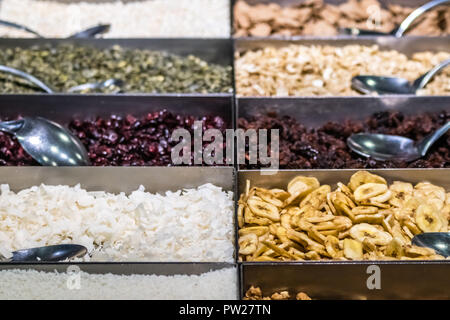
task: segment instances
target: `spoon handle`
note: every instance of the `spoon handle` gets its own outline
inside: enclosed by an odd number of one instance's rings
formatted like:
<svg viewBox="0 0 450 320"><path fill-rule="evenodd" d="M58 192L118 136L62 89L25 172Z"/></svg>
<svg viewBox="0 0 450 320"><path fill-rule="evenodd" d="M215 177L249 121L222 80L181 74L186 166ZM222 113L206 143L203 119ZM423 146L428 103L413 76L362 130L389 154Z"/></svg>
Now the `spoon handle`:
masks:
<svg viewBox="0 0 450 320"><path fill-rule="evenodd" d="M71 38L69 39L91 38L96 36L96 35L105 33L109 31L111 26L110 24L106 24L104 25L100 25L93 27L77 33L68 38Z"/></svg>
<svg viewBox="0 0 450 320"><path fill-rule="evenodd" d="M435 0L427 3L413 11L401 24L397 30L396 29L395 36L397 37L401 37L417 18L427 11L437 6L444 4L450 4L450 0Z"/></svg>
<svg viewBox="0 0 450 320"><path fill-rule="evenodd" d="M33 34L40 38L42 38L42 36L40 34L33 30L28 28L28 27L15 23L3 20L0 20L0 25L4 25L5 26L14 28L25 31L29 33Z"/></svg>
<svg viewBox="0 0 450 320"><path fill-rule="evenodd" d="M441 137L450 129L450 121L433 133L427 136L421 141L419 142L417 146L421 155L422 156L426 156L425 155L430 147Z"/></svg>
<svg viewBox="0 0 450 320"><path fill-rule="evenodd" d="M450 59L447 59L434 67L434 68L429 71L414 81L413 86L416 90L418 90L422 89L431 81L433 77L437 74L443 69L450 65Z"/></svg>
<svg viewBox="0 0 450 320"><path fill-rule="evenodd" d="M13 134L22 128L23 124L24 124L24 120L15 120L11 121L8 121L0 122L0 131L2 131Z"/></svg>
<svg viewBox="0 0 450 320"><path fill-rule="evenodd" d="M55 92L51 89L40 80L33 76L29 74L19 70L12 68L6 66L0 65L0 72L8 73L17 76L26 80L34 84L43 90L48 93L53 93Z"/></svg>

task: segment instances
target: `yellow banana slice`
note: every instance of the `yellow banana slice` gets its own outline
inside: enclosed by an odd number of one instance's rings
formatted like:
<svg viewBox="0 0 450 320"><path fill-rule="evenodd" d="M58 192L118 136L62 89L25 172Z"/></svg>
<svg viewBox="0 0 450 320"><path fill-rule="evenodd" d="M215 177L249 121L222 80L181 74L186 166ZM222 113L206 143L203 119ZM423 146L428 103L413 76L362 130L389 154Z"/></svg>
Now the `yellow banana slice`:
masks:
<svg viewBox="0 0 450 320"><path fill-rule="evenodd" d="M392 197L389 201L390 204L396 207L400 207L400 208L404 206L406 202L412 198L414 189L412 184L403 182L395 181L389 188L389 189L392 193Z"/></svg>
<svg viewBox="0 0 450 320"><path fill-rule="evenodd" d="M366 223L361 223L353 226L350 230L350 234L352 238L362 242L367 238L377 245L386 245L392 240L392 236L388 233L380 230L374 226Z"/></svg>
<svg viewBox="0 0 450 320"><path fill-rule="evenodd" d="M436 254L434 250L430 248L421 247L413 245L406 245L405 248L405 254L410 257L425 256L429 256L434 255Z"/></svg>
<svg viewBox="0 0 450 320"><path fill-rule="evenodd" d="M244 235L252 233L258 236L259 237L269 232L269 228L266 226L253 226L255 227L251 227L241 228L238 233L240 237L241 236L245 236Z"/></svg>
<svg viewBox="0 0 450 320"><path fill-rule="evenodd" d="M386 202L390 200L392 196L392 192L389 190L386 191L386 192L370 199L370 202L377 203L382 203Z"/></svg>
<svg viewBox="0 0 450 320"><path fill-rule="evenodd" d="M348 239L344 239L344 256L349 259L354 260L362 260L363 258L363 248L362 243L356 240Z"/></svg>
<svg viewBox="0 0 450 320"><path fill-rule="evenodd" d="M360 186L368 183L372 183L383 184L387 185L387 183L385 179L379 176L370 173L366 171L359 171L352 175L350 179L349 185L348 185L351 190L354 191Z"/></svg>
<svg viewBox="0 0 450 320"><path fill-rule="evenodd" d="M285 205L294 204L298 203L301 199L314 190L320 187L320 183L316 178L312 177L298 176L289 182L287 189L291 197L285 200Z"/></svg>
<svg viewBox="0 0 450 320"><path fill-rule="evenodd" d="M327 195L327 194L331 192L331 187L328 185L324 185L309 193L300 203L300 207L309 206L310 206L316 209L320 209L326 201Z"/></svg>
<svg viewBox="0 0 450 320"><path fill-rule="evenodd" d="M337 256L340 251L339 243L339 239L333 236L327 236L325 240L325 247L328 253L334 258Z"/></svg>
<svg viewBox="0 0 450 320"><path fill-rule="evenodd" d="M257 235L253 233L250 233L243 236L239 237L238 244L239 242L239 254L244 255L250 255L254 253L257 249L259 241Z"/></svg>
<svg viewBox="0 0 450 320"><path fill-rule="evenodd" d="M404 250L402 245L402 241L397 238L393 238L386 247L385 254L391 257L399 258L403 256L404 254Z"/></svg>
<svg viewBox="0 0 450 320"><path fill-rule="evenodd" d="M359 202L361 201L368 200L377 196L385 193L388 189L387 185L378 183L367 183L355 189L354 194L355 200Z"/></svg>
<svg viewBox="0 0 450 320"><path fill-rule="evenodd" d="M421 204L417 209L415 213L415 220L418 227L424 232L434 232L445 231L447 230L442 230L444 226L442 219L439 214L433 206L426 204Z"/></svg>
<svg viewBox="0 0 450 320"><path fill-rule="evenodd" d="M379 209L377 207L371 206L359 206L352 209L352 213L356 216L359 215L366 215L375 214L377 213Z"/></svg>
<svg viewBox="0 0 450 320"><path fill-rule="evenodd" d="M247 204L250 209L255 215L260 217L269 219L273 221L280 221L280 216L279 209L274 205L261 200L258 200L253 197L247 201Z"/></svg>
<svg viewBox="0 0 450 320"><path fill-rule="evenodd" d="M284 203L284 202L280 200L272 194L269 190L260 188L255 188L255 194L259 197L264 201L269 203L275 206L280 208L283 207Z"/></svg>
<svg viewBox="0 0 450 320"><path fill-rule="evenodd" d="M285 201L290 195L287 191L280 189L271 189L270 191L273 196L282 201Z"/></svg>

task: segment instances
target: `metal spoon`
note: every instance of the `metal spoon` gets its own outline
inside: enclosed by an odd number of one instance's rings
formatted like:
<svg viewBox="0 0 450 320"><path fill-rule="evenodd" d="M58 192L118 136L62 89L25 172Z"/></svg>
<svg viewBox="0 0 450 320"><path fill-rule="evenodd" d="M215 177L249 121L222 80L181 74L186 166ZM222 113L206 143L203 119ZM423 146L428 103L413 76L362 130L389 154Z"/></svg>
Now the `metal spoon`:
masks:
<svg viewBox="0 0 450 320"><path fill-rule="evenodd" d="M417 143L410 139L405 137L392 135L360 133L352 135L347 140L347 144L351 150L363 156L372 158L376 160L384 161L391 160L398 160L413 161L422 157L425 156L430 147L450 129L450 122L447 122L446 124L433 133L427 136Z"/></svg>
<svg viewBox="0 0 450 320"><path fill-rule="evenodd" d="M105 33L109 31L111 26L110 24L104 24L106 25L101 25L95 26L74 34L67 38L91 38L96 36L96 35ZM0 25L4 25L5 26L14 28L25 31L32 34L40 38L46 38L37 32L27 27L13 22L2 20L0 20Z"/></svg>
<svg viewBox="0 0 450 320"><path fill-rule="evenodd" d="M19 120L0 122L0 130L15 135L24 150L40 164L44 166L85 166L90 164L89 158L86 150L82 143L66 129L56 123L42 118L38 117L36 118L24 118Z"/></svg>
<svg viewBox="0 0 450 320"><path fill-rule="evenodd" d="M78 257L83 257L87 252L87 248L83 246L79 245L69 244L62 244L64 245L59 245L40 247L28 249L19 250L12 253L13 257L2 262L28 262L39 261L43 262L58 261L62 261L68 259L72 259Z"/></svg>
<svg viewBox="0 0 450 320"><path fill-rule="evenodd" d="M426 73L418 78L411 84L407 79L392 77L387 77L364 75L357 76L352 78L352 87L356 90L365 94L375 93L382 94L414 94L419 90L424 88L433 78L436 75L443 69L450 65L450 59L449 59L442 62Z"/></svg>
<svg viewBox="0 0 450 320"><path fill-rule="evenodd" d="M412 240L412 244L423 247L433 248L436 252L436 253L445 257L450 256L450 232L432 232L428 233L424 233L414 236Z"/></svg>
<svg viewBox="0 0 450 320"><path fill-rule="evenodd" d="M115 87L120 88L114 92L120 92L120 89L124 84L123 80L115 79L108 79L102 82L94 83L89 83L76 86L69 88L67 92L72 93L91 89L95 89L97 90L110 87ZM0 65L0 72L8 73L17 76L26 80L32 83L46 92L52 94L56 92L51 88L40 80L30 74L27 73L20 70L5 66Z"/></svg>
<svg viewBox="0 0 450 320"><path fill-rule="evenodd" d="M413 11L397 28L388 33L374 31L370 30L366 30L355 28L343 28L339 30L341 34L361 36L389 36L402 37L405 32L406 32L416 19L420 17L421 15L435 7L445 4L450 4L450 0L435 0L427 3Z"/></svg>

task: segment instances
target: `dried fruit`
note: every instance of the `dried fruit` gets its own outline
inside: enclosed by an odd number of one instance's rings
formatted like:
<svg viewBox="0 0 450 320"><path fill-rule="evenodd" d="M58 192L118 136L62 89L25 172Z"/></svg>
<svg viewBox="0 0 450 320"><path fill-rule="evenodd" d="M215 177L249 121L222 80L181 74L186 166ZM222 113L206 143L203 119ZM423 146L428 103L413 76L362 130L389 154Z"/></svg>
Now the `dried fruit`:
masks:
<svg viewBox="0 0 450 320"><path fill-rule="evenodd" d="M367 183L363 185L362 185L355 190L354 192L354 196L356 201L362 201L371 199L376 197L384 193L388 190L387 186L384 184L371 183Z"/></svg>
<svg viewBox="0 0 450 320"><path fill-rule="evenodd" d="M436 232L443 231L443 224L442 219L440 215L436 209L432 206L427 204L421 204L417 209L415 213L415 219L419 228L424 232Z"/></svg>
<svg viewBox="0 0 450 320"><path fill-rule="evenodd" d="M380 230L374 226L367 223L361 223L353 226L350 230L350 235L355 239L362 242L366 239L368 239L377 245L386 245L392 240L392 236L388 233Z"/></svg>
<svg viewBox="0 0 450 320"><path fill-rule="evenodd" d="M239 206L243 208L244 225L240 227L239 236L244 248L239 253L239 261L279 261L331 259L344 260L432 259L444 259L432 250L422 249L411 245L411 239L426 230L447 231L450 214L450 206L448 196L443 189L428 183L421 183L411 188L407 183L395 182L390 188L383 178L369 173L359 171L350 178L351 189L339 181L337 190L333 191L329 185L320 186L318 181L309 177L300 176L293 179L288 183L289 194L279 189L250 188L250 182L246 182L246 188L239 201ZM437 211L438 201L442 201L442 208L447 210ZM296 199L287 201L293 194Z"/></svg>

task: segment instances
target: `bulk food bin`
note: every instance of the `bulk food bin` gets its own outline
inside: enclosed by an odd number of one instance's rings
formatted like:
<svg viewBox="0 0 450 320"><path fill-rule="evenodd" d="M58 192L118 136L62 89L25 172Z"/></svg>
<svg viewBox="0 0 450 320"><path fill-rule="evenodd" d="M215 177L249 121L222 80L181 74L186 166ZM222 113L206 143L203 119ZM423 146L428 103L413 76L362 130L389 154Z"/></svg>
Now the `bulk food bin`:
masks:
<svg viewBox="0 0 450 320"><path fill-rule="evenodd" d="M65 185L74 186L78 184L83 188L89 191L104 191L117 194L122 192L128 194L137 189L140 185L144 186L147 192L163 194L168 191L175 191L187 188L196 188L208 182L222 188L222 190L234 192L235 184L235 173L233 168L221 168L217 167L201 168L175 168L149 167L131 168L105 167L101 168L91 167L60 167L56 168L42 167L0 167L1 184L9 184L12 191L17 191L42 184L51 185ZM15 269L51 272L56 271L64 274L70 267L77 266L77 270L93 274L135 275L135 274L172 276L177 275L198 275L212 271L232 268L235 271L229 272L236 280L236 297L238 290L238 272L237 267L232 261L233 257L231 261L197 262L173 262L159 261L155 262L137 261L102 261L47 263L43 262L29 263L16 263L0 262L0 271ZM231 242L235 242L234 235ZM229 231L234 234L234 230Z"/></svg>
<svg viewBox="0 0 450 320"><path fill-rule="evenodd" d="M235 39L235 74L236 94L238 98L254 96L276 97L272 92L275 85L285 84L284 91L275 94L279 97L290 95L294 97L302 98L308 96L320 97L347 96L351 92L351 97L359 97L347 88L351 86L351 76L348 80L348 86L335 88L337 80L347 81L348 75L357 76L350 73L355 70L348 70L337 78L333 78L340 67L333 65L332 72L329 76L329 80L325 82L324 69L328 64L325 60L322 66L318 64L312 66L323 71L321 76L314 77L323 82L316 93L310 93L290 94L289 91L295 92L295 74L299 72L298 77L307 76L307 71L303 71L303 65L293 67L296 73L290 73L282 70L280 62L274 64L275 68L272 72L279 71L276 75L272 74L266 75L263 71L254 75L246 69L251 67L252 63L257 56L251 57L247 62L243 56L247 52L269 48L279 49L293 45L310 47L327 46L339 48L350 45L369 46L378 46L380 51L389 50L394 50L411 58L414 53L429 51L433 53L444 52L450 52L450 37L406 37L402 38L378 36L366 36L357 38L351 37L342 38L338 37L273 39L269 38L247 38ZM268 65L270 57L268 52L262 59L266 61L256 68L263 68L264 64ZM305 92L308 83L304 83L298 90ZM345 68L349 68L351 61L347 58L344 62ZM268 89L264 89L263 80L269 82ZM447 94L447 90L439 84L439 89ZM295 59L292 53L286 63ZM312 69L313 75L318 73L317 69ZM239 81L239 73L243 74L243 78ZM312 78L307 81L313 86ZM254 86L260 86L258 93ZM309 54L311 59L315 59L313 54ZM239 56L244 60L238 63ZM368 59L367 64L374 63ZM358 65L366 62L358 61ZM422 73L428 72L431 67ZM333 57L337 62L339 58ZM250 86L248 78L252 81ZM426 90L422 95L428 94ZM387 57L383 57L384 62ZM284 80L285 75L288 79Z"/></svg>
<svg viewBox="0 0 450 320"><path fill-rule="evenodd" d="M415 96L411 95L399 96L390 95L375 97L361 96L355 97L237 97L236 125L241 128L249 126L267 126L273 116L275 120L266 129L277 128L284 122L283 117L287 116L306 128L308 134L300 141L307 147L316 148L330 154L318 154L316 160L313 159L314 155L306 155L294 148L290 150L288 155L279 153L281 162L291 156L290 169L308 169L307 162L314 168L331 169L333 164L332 159L332 146L326 147L326 143L320 139L331 139L329 143L335 143L333 139L345 144L345 138L349 133L342 131L340 135L336 137L331 133L341 125L350 131L358 127L358 132L363 131L386 133L387 130L396 130L394 124L387 121L399 121L401 128L411 134L410 138L414 139L425 128L415 127L413 131L405 129L411 118L418 125L417 117L429 115L433 122L432 131L437 129L450 113L450 98L445 96ZM425 167L429 166L438 167L448 167L450 163L444 151L446 139L444 135L424 159L412 163L388 163L388 167ZM346 146L339 146L336 150L345 152L345 156L351 155L352 161L344 160L340 166L336 164L336 168L353 166L361 168L368 167L384 167L383 163L367 160L360 156L351 152ZM290 121L286 128L280 128L280 143L286 147L287 142L283 140L282 132L287 129L291 136L297 129ZM246 164L241 164L241 168L253 169L259 166ZM258 122L259 117L263 116L266 120ZM290 139L289 142L293 144L298 141ZM365 121L370 118L370 127ZM325 126L332 121L333 126ZM280 168L286 168L285 164ZM318 129L322 130L319 135ZM308 139L313 139L311 143Z"/></svg>
<svg viewBox="0 0 450 320"><path fill-rule="evenodd" d="M450 269L450 260L414 261L402 261L398 260L388 261L302 261L288 262L241 262L241 299L251 286L260 287L264 296L269 296L276 292L288 290L293 299L298 292L304 292L314 299L450 299L450 293L448 287L450 280L448 273ZM337 182L347 183L352 175L359 170L288 170L272 171L270 175L262 175L260 171L254 170L240 170L238 174L238 186L237 197L245 191L246 180L251 180L251 186L285 189L289 181L299 175L315 177L323 184L329 184L332 190L336 189ZM368 171L385 178L389 184L395 181L403 181L413 183L427 181L450 190L450 169L381 169ZM369 278L373 273L373 266L378 269L380 289L371 287L368 283L372 283Z"/></svg>
<svg viewBox="0 0 450 320"><path fill-rule="evenodd" d="M73 133L83 131L89 132L95 129L94 123L98 117L107 121L113 116L126 119L128 115L141 120L150 125L147 115L166 110L173 115L156 119L162 119L169 129L173 126L174 116L178 115L187 117L191 116L197 119L208 117L208 123L228 129L234 128L234 103L232 95L225 94L209 95L132 95L128 94L120 95L105 95L101 94L91 95L72 95L60 94L56 95L41 94L37 95L0 95L0 119L14 119L18 117L43 117L67 127L75 120L85 123L93 123L84 129L72 129ZM119 148L121 143L116 142L109 146L95 137L98 144L112 149L114 156L118 156L123 160L125 155L119 155ZM145 134L145 127L134 130L130 139L140 134ZM153 143L152 136L148 139L143 136L139 136L141 143ZM155 165L150 158L145 159L140 157L146 165ZM173 162L158 161L157 165L168 165ZM124 137L124 131L119 128L117 132L119 137ZM89 141L83 141L86 147L93 146ZM156 160L159 156L157 152L151 151ZM1 145L8 148L8 144L3 139ZM38 163L26 160L27 165ZM112 130L117 131L112 126L107 127ZM2 133L6 139L10 139L7 135ZM124 125L125 120L118 121ZM15 159L12 164L18 164ZM156 123L150 126L156 127ZM168 151L167 146L163 149Z"/></svg>
<svg viewBox="0 0 450 320"><path fill-rule="evenodd" d="M381 5L381 7L387 9L391 5L397 5L405 7L413 8L417 8L430 1L428 0L377 0ZM276 3L282 7L288 7L297 5L305 2L301 0L276 0L278 1L270 0L244 0L242 1L251 6L255 6L261 4L267 5L272 3ZM271 38L313 38L316 36L304 35L284 36L276 35L270 35ZM348 2L348 0L323 0L323 3L326 4L337 6ZM244 37L239 37L235 36L236 30L234 22L232 31L234 38L246 38ZM373 17L377 17L376 13L373 9L369 12L369 16ZM353 37L350 35L343 35L339 34L334 37L340 38ZM429 11L431 12L434 10L445 8L444 6L439 6ZM234 8L238 0L232 0L232 7ZM233 9L233 22L237 20ZM349 25L344 27L354 27ZM414 30L411 26L409 30ZM364 29L368 29L366 26ZM258 38L257 36L252 38ZM288 26L289 24L285 25Z"/></svg>
<svg viewBox="0 0 450 320"><path fill-rule="evenodd" d="M72 45L76 47L87 47L101 50L119 46L124 49L130 49L147 50L167 53L185 57L192 55L201 59L210 64L214 64L223 67L231 67L233 63L232 57L233 55L232 42L230 39L202 38L146 38L124 39L38 39L16 38L0 38L0 49L15 48L21 48L25 49L32 48L57 48L62 45ZM233 78L231 73L230 75L231 81L230 85L233 89ZM183 94L183 92L170 92L173 94ZM147 92L139 92L139 94L152 94ZM184 93L187 95L195 95L195 93ZM52 83L45 83L51 87ZM231 94L231 92L224 92L224 94ZM212 94L221 92L210 92ZM45 78L40 80L45 82ZM33 74L38 78L40 76ZM127 79L118 79L126 81ZM66 94L64 93L55 93L58 94Z"/></svg>

